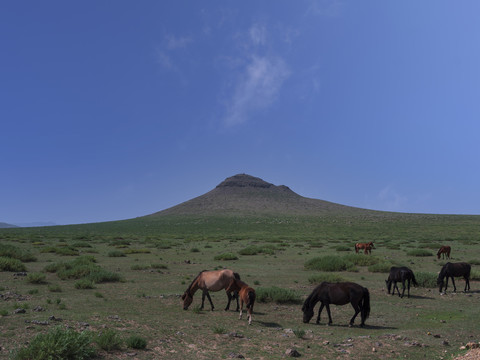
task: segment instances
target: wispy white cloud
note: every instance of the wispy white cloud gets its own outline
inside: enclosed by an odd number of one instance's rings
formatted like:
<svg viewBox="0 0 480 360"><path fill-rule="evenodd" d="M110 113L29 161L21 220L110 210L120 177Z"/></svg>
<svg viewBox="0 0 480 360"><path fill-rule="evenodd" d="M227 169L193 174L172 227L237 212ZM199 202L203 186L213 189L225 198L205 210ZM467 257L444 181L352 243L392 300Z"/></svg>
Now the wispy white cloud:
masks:
<svg viewBox="0 0 480 360"><path fill-rule="evenodd" d="M390 185L389 185L380 190L377 196L377 200L380 205L379 209L383 210L392 211L405 211L405 205L407 204L408 200L406 197L400 194Z"/></svg>
<svg viewBox="0 0 480 360"><path fill-rule="evenodd" d="M307 14L317 16L335 17L340 15L344 10L345 5L343 1L339 0L311 0L309 6L307 10Z"/></svg>
<svg viewBox="0 0 480 360"><path fill-rule="evenodd" d="M225 123L229 126L240 124L246 121L249 114L253 111L268 107L276 98L281 88L283 83L289 77L289 71L287 66L281 57L268 57L252 56L239 81L235 88L233 97L228 107Z"/></svg>
<svg viewBox="0 0 480 360"><path fill-rule="evenodd" d="M170 34L165 36L166 44L167 48L170 49L186 48L188 44L192 43L193 39L189 37L178 37Z"/></svg>
<svg viewBox="0 0 480 360"><path fill-rule="evenodd" d="M254 25L250 27L249 32L250 38L253 44L256 45L264 45L266 42L267 33L264 25L256 24L254 24Z"/></svg>

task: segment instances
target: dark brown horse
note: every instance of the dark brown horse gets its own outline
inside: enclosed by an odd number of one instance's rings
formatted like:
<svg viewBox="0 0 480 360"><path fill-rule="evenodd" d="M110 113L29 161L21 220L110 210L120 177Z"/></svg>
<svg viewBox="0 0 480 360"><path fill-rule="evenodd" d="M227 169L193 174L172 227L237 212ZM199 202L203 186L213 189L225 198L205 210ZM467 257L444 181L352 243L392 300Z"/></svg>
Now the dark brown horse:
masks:
<svg viewBox="0 0 480 360"><path fill-rule="evenodd" d="M241 319L243 314L243 306L245 302L248 313L248 324L251 325L252 319L253 308L256 297L255 290L242 281L238 279L234 279L226 290L227 291L238 292L240 299L240 310L239 319Z"/></svg>
<svg viewBox="0 0 480 360"><path fill-rule="evenodd" d="M201 309L203 309L205 297L207 297L211 305L211 311L215 310L210 296L209 291L219 291L225 288L228 298L228 302L225 311L229 309L232 297L236 297L237 303L237 311L239 310L238 295L236 294L232 295L232 291L227 290L227 288L231 283L235 279L241 280L239 274L227 269L222 269L224 270L204 271L200 272L190 285L182 296L184 310L187 310L193 300L193 296L198 289L202 289L202 302Z"/></svg>
<svg viewBox="0 0 480 360"><path fill-rule="evenodd" d="M415 287L419 284L416 281L413 271L407 267L391 267L389 276L386 282L388 293L390 294L392 282L394 284L392 294L394 296L396 288L399 296L399 297L403 298L404 296L406 286L405 285L405 281L407 281L408 289L407 297L410 297L410 283L412 282ZM403 290L401 295L396 282L402 282Z"/></svg>
<svg viewBox="0 0 480 360"><path fill-rule="evenodd" d="M449 246L441 246L437 253L437 257L439 260L441 255L442 255L444 259L445 257L450 258L451 247Z"/></svg>
<svg viewBox="0 0 480 360"><path fill-rule="evenodd" d="M373 242L368 242L370 243L356 243L355 246L355 252L359 254L359 250L364 249L364 253L367 254L371 254L371 249L375 248Z"/></svg>
<svg viewBox="0 0 480 360"><path fill-rule="evenodd" d="M323 282L315 288L305 301L302 308L303 314L303 322L308 323L314 314L314 308L317 302L321 302L316 322L319 325L321 313L324 307L326 307L329 319L329 326L332 322L330 308L329 304L342 305L351 304L355 311L354 315L351 319L349 325L353 326L356 317L361 311L361 322L360 326L363 327L370 312L370 298L368 289L358 284L350 282L331 283Z"/></svg>
<svg viewBox="0 0 480 360"><path fill-rule="evenodd" d="M447 289L449 276L452 280L454 291L456 293L456 288L455 284L454 277L464 277L466 282L464 292L470 289L469 279L471 270L471 265L465 262L453 263L447 262L442 268L437 279L437 285L439 285L439 291L441 294L444 283L444 278L446 278L445 287L445 294Z"/></svg>

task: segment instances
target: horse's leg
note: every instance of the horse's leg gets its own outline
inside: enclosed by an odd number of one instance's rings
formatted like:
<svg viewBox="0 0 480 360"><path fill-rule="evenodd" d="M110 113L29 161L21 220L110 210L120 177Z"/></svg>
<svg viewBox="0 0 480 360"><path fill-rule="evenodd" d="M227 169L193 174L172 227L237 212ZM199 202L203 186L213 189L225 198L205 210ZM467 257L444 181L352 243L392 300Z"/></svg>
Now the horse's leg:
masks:
<svg viewBox="0 0 480 360"><path fill-rule="evenodd" d="M456 292L456 288L454 278L452 275L451 279L452 277L453 288L454 286L454 292Z"/></svg>
<svg viewBox="0 0 480 360"><path fill-rule="evenodd" d="M203 290L202 293L202 303L200 309L204 310L202 309L204 309L204 304L206 293L205 295L205 290Z"/></svg>
<svg viewBox="0 0 480 360"><path fill-rule="evenodd" d="M228 301L226 306L225 311L229 310L230 305L231 301L233 295L229 292L228 291L226 292L228 299Z"/></svg>
<svg viewBox="0 0 480 360"><path fill-rule="evenodd" d="M349 325L352 326L353 326L354 322L355 319L358 314L361 310L360 305L359 307L359 302L358 302L354 304L354 302L351 302L351 304L354 309L355 313L351 319ZM363 324L363 320L362 318L362 322Z"/></svg>
<svg viewBox="0 0 480 360"><path fill-rule="evenodd" d="M411 283L410 279L407 280L408 292L407 296L409 299L410 295L410 281Z"/></svg>
<svg viewBox="0 0 480 360"><path fill-rule="evenodd" d="M324 307L325 306L323 302L321 302L320 309L319 307L316 323L319 324L320 322L320 316L322 311Z"/></svg>
<svg viewBox="0 0 480 360"><path fill-rule="evenodd" d="M392 295L396 294L395 293L395 289L397 289L398 294L400 297L400 292L396 281L394 281L394 287Z"/></svg>
<svg viewBox="0 0 480 360"><path fill-rule="evenodd" d="M243 308L244 302L242 297L240 300L240 307L239 320L242 319L243 312Z"/></svg>
<svg viewBox="0 0 480 360"><path fill-rule="evenodd" d="M331 316L330 308L329 303L326 303L325 305L326 307L329 319L329 323L328 323L329 325L333 323Z"/></svg>
<svg viewBox="0 0 480 360"><path fill-rule="evenodd" d="M402 283L402 293L401 297L399 292L399 296L402 298L404 297L405 289L405 281L403 278Z"/></svg>
<svg viewBox="0 0 480 360"><path fill-rule="evenodd" d="M464 292L468 291L467 290L467 286L468 286L468 290L470 290L469 278L466 276L464 276L465 282L466 282Z"/></svg>
<svg viewBox="0 0 480 360"><path fill-rule="evenodd" d="M214 306L209 293L208 290L204 290L202 301L202 310L203 308L203 302L205 295L206 295L210 303L211 307L211 311L215 310L214 309Z"/></svg>
<svg viewBox="0 0 480 360"><path fill-rule="evenodd" d="M239 309L239 293L240 292L236 291L235 290L234 295L236 299L237 306L236 310L238 313Z"/></svg>

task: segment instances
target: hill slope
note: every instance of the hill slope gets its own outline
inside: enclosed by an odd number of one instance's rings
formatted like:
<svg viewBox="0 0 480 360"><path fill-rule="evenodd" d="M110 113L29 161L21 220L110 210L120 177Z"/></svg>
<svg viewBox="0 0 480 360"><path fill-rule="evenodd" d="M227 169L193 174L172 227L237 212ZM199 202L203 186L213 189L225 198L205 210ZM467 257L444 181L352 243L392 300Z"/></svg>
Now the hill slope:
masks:
<svg viewBox="0 0 480 360"><path fill-rule="evenodd" d="M300 196L284 185L276 186L259 178L244 174L239 174L228 178L218 185L212 190L205 194L165 210L149 215L151 217L170 215L254 215L268 214L272 215L276 214L283 215L309 215L314 216L330 214L356 214L368 212L374 213L374 211L356 208L333 203L326 201L308 198Z"/></svg>
<svg viewBox="0 0 480 360"><path fill-rule="evenodd" d="M0 222L0 228L16 228L17 226L2 222Z"/></svg>

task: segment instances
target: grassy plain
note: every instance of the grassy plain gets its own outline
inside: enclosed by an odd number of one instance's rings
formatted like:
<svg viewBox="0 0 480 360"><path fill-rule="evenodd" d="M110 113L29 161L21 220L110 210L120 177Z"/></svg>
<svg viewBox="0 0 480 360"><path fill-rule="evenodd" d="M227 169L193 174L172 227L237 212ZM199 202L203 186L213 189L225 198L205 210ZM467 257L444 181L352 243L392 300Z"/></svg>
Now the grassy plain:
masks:
<svg viewBox="0 0 480 360"><path fill-rule="evenodd" d="M450 359L461 352L458 347L469 341L478 341L480 283L471 280L472 292L463 294L464 280L457 280L458 293L439 294L437 288L412 287L410 299L387 295L385 287L386 273L379 271L392 265L407 265L415 272L436 275L445 261L434 257L439 246L444 244L452 247L452 261L465 261L473 263L474 279L479 280L478 265L480 261L480 217L375 213L362 215L309 217L305 216L173 216L140 218L119 222L23 229L0 229L0 244L13 246L34 256L37 260L24 262L28 274L44 274L38 282L10 271L0 271L0 330L0 358L9 358L14 350L24 346L37 334L59 325L96 332L113 329L124 339L136 334L147 340L146 350L127 349L99 352L106 359L128 358L143 359L226 359L240 354L249 359L280 359L288 348L294 348L306 359L372 359ZM275 286L294 291L302 301L323 277L331 276L356 282L369 288L373 308L364 328L346 326L354 310L349 306L332 306L333 326L326 326L327 313L323 313L320 325L302 323L301 303L256 302L252 326L247 325L246 317L240 321L235 311L223 312L227 299L224 292L210 293L216 308L212 313L208 304L200 311L201 293L197 293L189 310L183 311L180 296L199 271L224 267L234 269L250 285L258 290ZM58 273L45 270L54 264L71 262L84 255L93 257L97 266L120 277L122 281L94 283L92 287L77 284L77 279L59 277ZM374 241L376 248L371 253L379 267L356 265L348 271L327 273L305 269L306 262L316 257L335 256L347 259L354 254L354 243ZM237 260L221 260L224 253L234 254ZM25 308L25 313L13 313L18 308ZM46 311L34 311L39 305Z"/></svg>

